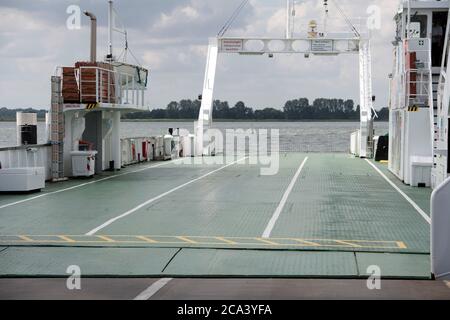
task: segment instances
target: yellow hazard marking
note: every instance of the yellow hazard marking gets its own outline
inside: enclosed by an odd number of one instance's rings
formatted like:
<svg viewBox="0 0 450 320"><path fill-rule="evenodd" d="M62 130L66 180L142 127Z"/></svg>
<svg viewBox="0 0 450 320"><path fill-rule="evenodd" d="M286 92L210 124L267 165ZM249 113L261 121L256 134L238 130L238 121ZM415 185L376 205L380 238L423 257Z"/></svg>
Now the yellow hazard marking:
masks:
<svg viewBox="0 0 450 320"><path fill-rule="evenodd" d="M222 241L228 244L233 245L238 245L238 243L234 241L221 237L216 237L216 239L219 239L217 240Z"/></svg>
<svg viewBox="0 0 450 320"><path fill-rule="evenodd" d="M116 242L116 241L110 238L111 237L103 236L97 236L98 238L103 240L107 242Z"/></svg>
<svg viewBox="0 0 450 320"><path fill-rule="evenodd" d="M176 237L176 238L181 240L187 243L193 244L197 244L197 242L190 239L186 237L182 236L180 236Z"/></svg>
<svg viewBox="0 0 450 320"><path fill-rule="evenodd" d="M153 245L168 245L172 246L195 245L200 247L209 246L243 247L292 248L308 248L312 247L317 248L368 249L386 249L407 250L406 242L400 241L351 240L329 239L275 238L235 237L211 236L174 236L140 235L96 235L92 236L80 235L0 235L0 244L5 245L25 244L42 245L50 244L71 245L103 245L108 246L115 245L119 246L134 245L150 246Z"/></svg>
<svg viewBox="0 0 450 320"><path fill-rule="evenodd" d="M19 238L26 242L34 242L34 240L26 236L21 235L17 237L19 237Z"/></svg>
<svg viewBox="0 0 450 320"><path fill-rule="evenodd" d="M420 111L420 108L417 106L410 106L412 107L408 107L408 111L411 112L416 112Z"/></svg>
<svg viewBox="0 0 450 320"><path fill-rule="evenodd" d="M299 242L300 243L304 244L308 246L318 246L320 247L321 245L317 243L314 242L301 239L294 239L294 240Z"/></svg>
<svg viewBox="0 0 450 320"><path fill-rule="evenodd" d="M269 245L273 245L275 246L279 245L278 243L271 241L267 240L269 239L263 238L265 239L261 238L253 238L257 241L259 241Z"/></svg>
<svg viewBox="0 0 450 320"><path fill-rule="evenodd" d="M92 104L87 104L86 106L86 110L92 110L97 108L99 104L97 103L90 103Z"/></svg>
<svg viewBox="0 0 450 320"><path fill-rule="evenodd" d="M407 247L405 243L401 241L398 241L397 244L399 248L403 249L407 249Z"/></svg>
<svg viewBox="0 0 450 320"><path fill-rule="evenodd" d="M361 245L345 241L339 240L335 240L336 243L351 246L349 247L361 248Z"/></svg>
<svg viewBox="0 0 450 320"><path fill-rule="evenodd" d="M66 236L60 235L62 236L58 236L59 238L67 242L74 243L76 243L76 241Z"/></svg>
<svg viewBox="0 0 450 320"><path fill-rule="evenodd" d="M144 240L145 242L152 243L157 243L159 242L152 239L148 238L150 237L140 236L135 237L138 239Z"/></svg>

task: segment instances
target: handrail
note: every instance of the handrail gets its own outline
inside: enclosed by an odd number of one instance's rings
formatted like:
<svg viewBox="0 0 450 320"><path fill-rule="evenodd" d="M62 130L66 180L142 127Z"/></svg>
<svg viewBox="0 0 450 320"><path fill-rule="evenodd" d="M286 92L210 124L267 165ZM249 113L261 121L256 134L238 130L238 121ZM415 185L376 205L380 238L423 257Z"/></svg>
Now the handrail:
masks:
<svg viewBox="0 0 450 320"><path fill-rule="evenodd" d="M51 146L51 144L49 143L47 144L28 145L19 146L5 147L0 147L0 152L9 151L26 150L35 148L39 148Z"/></svg>

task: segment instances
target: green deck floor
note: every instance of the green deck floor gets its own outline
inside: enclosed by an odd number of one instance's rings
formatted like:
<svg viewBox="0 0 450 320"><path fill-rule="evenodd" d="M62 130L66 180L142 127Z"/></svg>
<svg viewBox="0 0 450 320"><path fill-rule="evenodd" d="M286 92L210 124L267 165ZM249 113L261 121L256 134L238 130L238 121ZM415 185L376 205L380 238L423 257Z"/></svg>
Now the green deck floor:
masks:
<svg viewBox="0 0 450 320"><path fill-rule="evenodd" d="M93 180L74 180L59 184L50 184L43 194L23 195L0 195L0 247L0 276L64 276L68 265L79 265L86 276L202 276L303 277L364 277L369 265L380 265L386 277L428 278L430 274L429 259L429 225L412 206L365 161L342 154L283 154L280 158L280 172L274 176L261 176L259 165L237 164L224 168L220 165L201 165L169 163L134 166L121 171L119 176L104 175ZM308 157L307 163L289 196L269 239L262 239L263 233L300 165ZM376 165L428 214L431 190L406 187L393 177L383 165ZM88 232L108 221L137 207L150 199L157 199L102 229L94 235L86 236Z"/></svg>

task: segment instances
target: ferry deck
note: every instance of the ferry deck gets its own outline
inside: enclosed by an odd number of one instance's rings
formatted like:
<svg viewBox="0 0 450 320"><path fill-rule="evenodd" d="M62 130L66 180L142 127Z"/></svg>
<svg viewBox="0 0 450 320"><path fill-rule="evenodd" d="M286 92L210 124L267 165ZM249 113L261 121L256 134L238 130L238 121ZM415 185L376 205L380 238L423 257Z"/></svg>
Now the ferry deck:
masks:
<svg viewBox="0 0 450 320"><path fill-rule="evenodd" d="M231 297L254 297L255 287L264 288L261 298L273 298L276 293L289 295L289 286L283 284L286 278L295 289L305 285L309 292L322 292L321 298L340 297L357 297L358 293L380 298L366 288L366 280L372 272L371 266L379 267L382 278L395 287L386 293L398 297L405 291L404 298L450 298L450 291L443 281L431 281L429 205L431 189L412 188L404 185L390 173L385 165L343 154L281 153L279 173L273 176L261 176L259 165L249 165L245 156L225 165L187 164L179 160L132 166L115 173L105 173L90 180L71 180L63 183L49 184L42 194L0 195L0 295L11 297L21 281L37 281L35 295L45 287L67 295L64 285L69 265L80 266L83 278L89 279L90 286L105 288L105 284L98 284L96 278L108 278L106 287L119 295L107 297L118 298L130 291L129 296L161 278L175 278L183 289L175 289L160 298L210 298L214 287L223 279L222 287L227 287ZM127 278L126 285L118 279L109 282L111 278ZM320 284L324 279L334 279L334 283ZM322 278L314 283L295 282ZM300 297L301 290L289 297ZM197 296L192 290L192 286L200 291ZM233 283L242 289L231 289ZM407 280L406 285L396 280Z"/></svg>
<svg viewBox="0 0 450 320"><path fill-rule="evenodd" d="M279 174L272 176L260 176L260 166L246 164L245 157L226 165L187 164L176 161L130 167L114 174L105 174L91 180L73 180L58 184L50 184L42 194L0 195L0 272L3 277L24 277L66 276L66 267L72 264L79 264L85 276L159 276L229 277L240 276L265 277L327 277L352 278L367 277L367 266L379 265L384 277L430 279L429 189L410 188L395 179L383 165L341 154L281 154Z"/></svg>

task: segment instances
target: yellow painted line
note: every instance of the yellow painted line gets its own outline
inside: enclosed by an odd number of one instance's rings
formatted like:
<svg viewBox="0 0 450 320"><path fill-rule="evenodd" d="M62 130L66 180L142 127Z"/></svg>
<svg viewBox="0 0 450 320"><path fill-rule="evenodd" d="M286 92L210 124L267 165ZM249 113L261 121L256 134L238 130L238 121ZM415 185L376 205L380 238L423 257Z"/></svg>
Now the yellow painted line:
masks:
<svg viewBox="0 0 450 320"><path fill-rule="evenodd" d="M397 244L399 249L407 249L407 247L405 243L401 241L398 241Z"/></svg>
<svg viewBox="0 0 450 320"><path fill-rule="evenodd" d="M153 243L154 244L159 243L159 242L148 237L144 236L137 236L136 238L144 241L149 243Z"/></svg>
<svg viewBox="0 0 450 320"><path fill-rule="evenodd" d="M238 243L234 241L232 241L222 237L215 237L215 239L219 240L231 245L238 245Z"/></svg>
<svg viewBox="0 0 450 320"><path fill-rule="evenodd" d="M60 235L62 236L58 236L59 238L67 242L72 243L76 243L76 241L66 236Z"/></svg>
<svg viewBox="0 0 450 320"><path fill-rule="evenodd" d="M139 244L182 245L183 243L202 246L212 245L217 246L223 245L238 246L248 246L246 247L259 246L294 247L297 248L305 247L326 248L357 248L380 249L407 249L407 245L402 241L384 241L360 240L311 239L291 238L271 238L267 239L263 238L236 237L206 236L154 236L122 235L96 236L74 235L14 235L6 235L0 236L0 243L30 243L37 244L41 243L74 244L103 244L107 243L120 245L131 244Z"/></svg>
<svg viewBox="0 0 450 320"><path fill-rule="evenodd" d="M182 236L177 236L176 238L185 242L193 244L198 244L198 242L192 240L186 237Z"/></svg>
<svg viewBox="0 0 450 320"><path fill-rule="evenodd" d="M24 241L27 242L33 242L35 241L27 236L21 235L17 236Z"/></svg>
<svg viewBox="0 0 450 320"><path fill-rule="evenodd" d="M309 246L312 246L319 247L323 245L317 243L305 240L299 239L294 239L295 241L305 244Z"/></svg>
<svg viewBox="0 0 450 320"><path fill-rule="evenodd" d="M334 242L352 247L358 248L362 248L362 246L360 245L355 244L350 242L339 240L335 240Z"/></svg>
<svg viewBox="0 0 450 320"><path fill-rule="evenodd" d="M96 237L105 241L108 242L113 243L111 242L116 242L116 241L106 236L96 236Z"/></svg>
<svg viewBox="0 0 450 320"><path fill-rule="evenodd" d="M266 239L258 238L253 238L256 240L267 244L269 245L278 246L281 245L277 243Z"/></svg>

